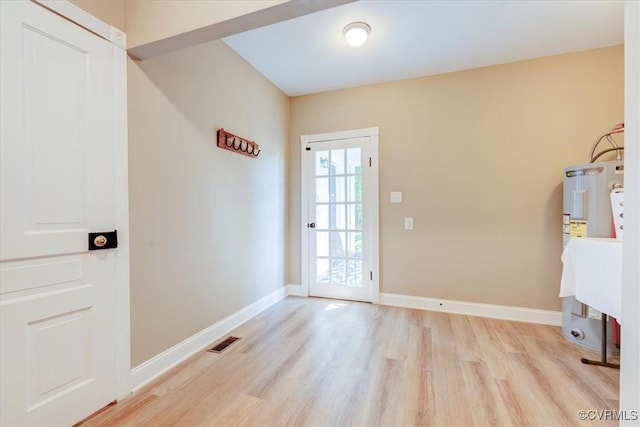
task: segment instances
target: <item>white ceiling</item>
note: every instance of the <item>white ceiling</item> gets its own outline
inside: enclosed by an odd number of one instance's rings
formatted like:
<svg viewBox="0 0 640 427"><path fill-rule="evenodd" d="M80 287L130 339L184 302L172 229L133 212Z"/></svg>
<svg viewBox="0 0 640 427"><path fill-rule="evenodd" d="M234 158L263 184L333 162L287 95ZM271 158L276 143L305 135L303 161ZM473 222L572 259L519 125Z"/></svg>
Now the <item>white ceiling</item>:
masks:
<svg viewBox="0 0 640 427"><path fill-rule="evenodd" d="M227 44L288 95L293 96L462 70L614 45L623 43L624 2L620 1L594 1L590 0L548 1L533 0L509 1L362 0L224 38ZM342 33L343 27L353 21L366 21L372 28L370 38L364 46L357 48L346 45Z"/></svg>

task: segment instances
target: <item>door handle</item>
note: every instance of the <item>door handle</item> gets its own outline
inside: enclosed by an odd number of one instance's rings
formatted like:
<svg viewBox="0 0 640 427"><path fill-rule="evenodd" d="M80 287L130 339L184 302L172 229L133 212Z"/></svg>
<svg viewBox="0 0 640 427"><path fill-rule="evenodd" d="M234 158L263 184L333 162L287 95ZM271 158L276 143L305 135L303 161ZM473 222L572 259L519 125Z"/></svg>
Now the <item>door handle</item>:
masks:
<svg viewBox="0 0 640 427"><path fill-rule="evenodd" d="M110 232L104 232L88 233L88 250L91 251L109 249L113 249L118 247L117 230Z"/></svg>
<svg viewBox="0 0 640 427"><path fill-rule="evenodd" d="M317 225L313 222L306 225L308 226L306 227L311 228L315 228L316 226Z"/></svg>

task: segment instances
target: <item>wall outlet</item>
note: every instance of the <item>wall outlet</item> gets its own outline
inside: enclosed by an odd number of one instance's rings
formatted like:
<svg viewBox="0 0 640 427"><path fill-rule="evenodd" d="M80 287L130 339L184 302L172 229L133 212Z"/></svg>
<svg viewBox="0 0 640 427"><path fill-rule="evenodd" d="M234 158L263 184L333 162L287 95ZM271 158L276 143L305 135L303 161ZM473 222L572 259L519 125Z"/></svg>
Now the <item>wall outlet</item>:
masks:
<svg viewBox="0 0 640 427"><path fill-rule="evenodd" d="M402 192L395 192L395 191L390 193L390 202L393 203L402 203Z"/></svg>
<svg viewBox="0 0 640 427"><path fill-rule="evenodd" d="M413 218L405 218L404 221L404 226L405 230L413 230L414 228L414 222Z"/></svg>

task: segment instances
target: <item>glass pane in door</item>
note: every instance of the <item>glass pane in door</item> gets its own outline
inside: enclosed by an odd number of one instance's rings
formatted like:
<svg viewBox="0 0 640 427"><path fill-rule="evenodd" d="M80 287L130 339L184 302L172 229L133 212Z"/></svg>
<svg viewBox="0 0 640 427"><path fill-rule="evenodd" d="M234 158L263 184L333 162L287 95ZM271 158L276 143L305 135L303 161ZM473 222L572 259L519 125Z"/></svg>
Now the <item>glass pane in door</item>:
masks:
<svg viewBox="0 0 640 427"><path fill-rule="evenodd" d="M342 286L359 287L363 286L362 275L363 240L362 189L362 148L339 148L315 152L315 173L313 178L315 183L316 241L316 282L324 284Z"/></svg>

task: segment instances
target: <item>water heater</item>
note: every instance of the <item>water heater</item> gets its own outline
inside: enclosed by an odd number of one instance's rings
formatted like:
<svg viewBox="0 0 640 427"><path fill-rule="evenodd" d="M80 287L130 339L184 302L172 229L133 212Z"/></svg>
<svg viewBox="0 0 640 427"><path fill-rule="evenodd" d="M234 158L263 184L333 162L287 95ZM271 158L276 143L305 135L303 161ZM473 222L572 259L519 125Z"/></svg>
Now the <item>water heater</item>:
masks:
<svg viewBox="0 0 640 427"><path fill-rule="evenodd" d="M622 161L610 161L606 162L588 163L568 167L564 169L563 192L563 248L571 237L613 237L613 232L610 193L615 189L623 186L624 166ZM601 323L598 312L582 304L573 297L565 297L562 303L562 334L571 341L591 349L597 350L601 348ZM615 353L618 349L613 345L612 334L608 332L608 350Z"/></svg>

